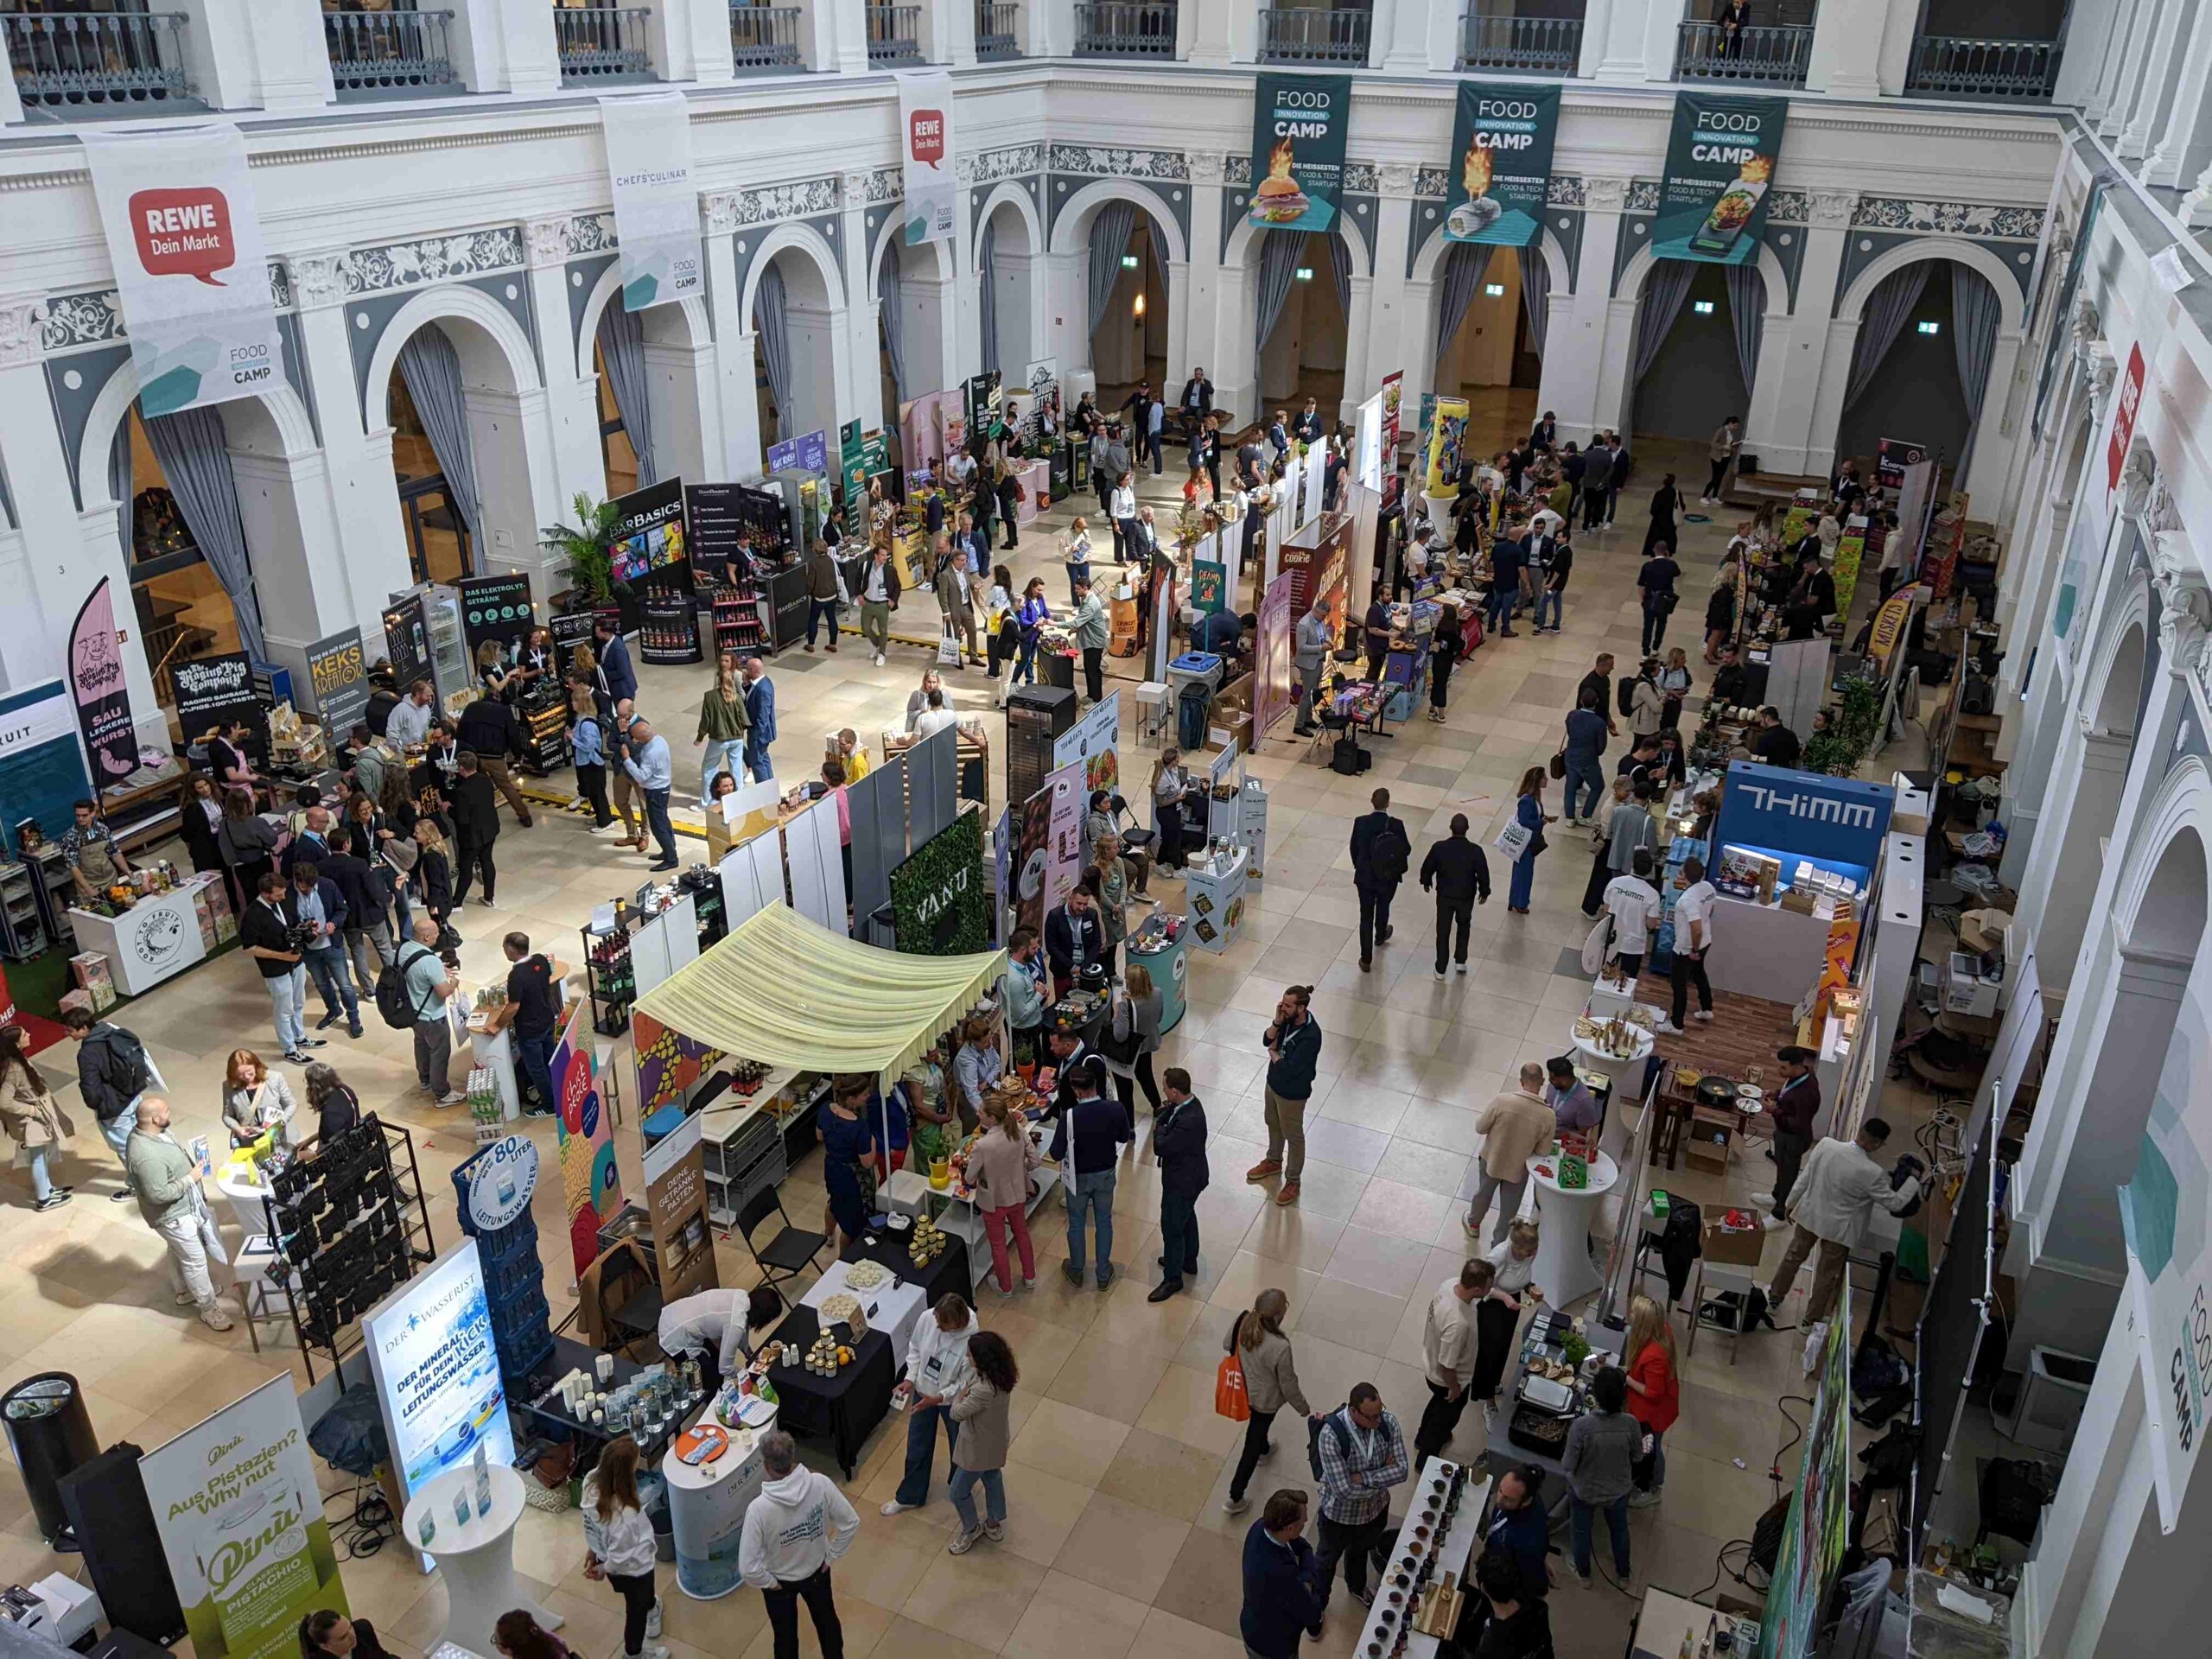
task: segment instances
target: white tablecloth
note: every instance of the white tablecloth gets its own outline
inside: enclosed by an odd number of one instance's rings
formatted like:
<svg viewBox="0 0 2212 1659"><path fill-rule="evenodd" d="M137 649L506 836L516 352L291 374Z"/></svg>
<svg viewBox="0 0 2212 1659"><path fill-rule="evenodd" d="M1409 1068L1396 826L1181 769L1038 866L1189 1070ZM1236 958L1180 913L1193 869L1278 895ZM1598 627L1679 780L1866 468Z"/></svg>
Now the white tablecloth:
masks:
<svg viewBox="0 0 2212 1659"><path fill-rule="evenodd" d="M841 1261L833 1265L801 1299L802 1305L818 1311L826 1298L845 1292L859 1297L869 1329L883 1331L892 1338L894 1368L905 1365L911 1334L924 1306L924 1294L918 1287L905 1282L893 1288L888 1280L864 1293L851 1290L847 1281L849 1264Z"/></svg>

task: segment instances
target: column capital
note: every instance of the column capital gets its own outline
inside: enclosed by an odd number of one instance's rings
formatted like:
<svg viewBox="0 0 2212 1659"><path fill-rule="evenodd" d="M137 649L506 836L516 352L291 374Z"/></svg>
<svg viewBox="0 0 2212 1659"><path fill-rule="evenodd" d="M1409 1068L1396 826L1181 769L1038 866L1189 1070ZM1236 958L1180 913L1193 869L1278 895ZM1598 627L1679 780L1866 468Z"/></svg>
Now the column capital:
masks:
<svg viewBox="0 0 2212 1659"><path fill-rule="evenodd" d="M740 194L733 192L708 193L702 199L707 232L709 236L728 236L733 234L740 223Z"/></svg>
<svg viewBox="0 0 2212 1659"><path fill-rule="evenodd" d="M1387 162L1378 164L1376 170L1379 194L1387 198L1410 200L1414 194L1419 170L1414 164L1404 162Z"/></svg>
<svg viewBox="0 0 2212 1659"><path fill-rule="evenodd" d="M1808 221L1815 227L1842 228L1849 226L1855 213L1858 199L1856 191L1815 191L1808 194Z"/></svg>
<svg viewBox="0 0 2212 1659"><path fill-rule="evenodd" d="M1587 210L1595 212L1618 213L1625 209L1632 181L1627 179L1595 176L1586 176L1583 181L1585 205Z"/></svg>
<svg viewBox="0 0 2212 1659"><path fill-rule="evenodd" d="M525 220L526 265L533 270L563 264L567 257L569 219L565 214Z"/></svg>
<svg viewBox="0 0 2212 1659"><path fill-rule="evenodd" d="M1198 150L1186 153L1186 161L1192 180L1197 183L1217 185L1223 182L1225 176L1228 156L1223 152Z"/></svg>
<svg viewBox="0 0 2212 1659"><path fill-rule="evenodd" d="M841 207L849 210L866 207L871 175L866 171L850 171L841 175ZM969 158L956 157L957 169ZM957 176L965 179L965 173L958 173Z"/></svg>
<svg viewBox="0 0 2212 1659"><path fill-rule="evenodd" d="M289 257L285 262L290 276L295 302L302 311L324 309L340 305L345 298L345 277L349 256L343 251L329 251Z"/></svg>
<svg viewBox="0 0 2212 1659"><path fill-rule="evenodd" d="M2094 425L2102 428L2117 381L2119 365L2116 355L2101 338L2077 345L2077 358L2087 377Z"/></svg>
<svg viewBox="0 0 2212 1659"><path fill-rule="evenodd" d="M2119 498L2121 513L2127 518L2142 519L2149 510L2153 488L2158 485L2156 461L2151 451L2146 448L2136 451L2127 457L2119 484Z"/></svg>
<svg viewBox="0 0 2212 1659"><path fill-rule="evenodd" d="M0 296L0 368L33 365L43 359L43 348L39 326L46 313L43 302L37 296Z"/></svg>

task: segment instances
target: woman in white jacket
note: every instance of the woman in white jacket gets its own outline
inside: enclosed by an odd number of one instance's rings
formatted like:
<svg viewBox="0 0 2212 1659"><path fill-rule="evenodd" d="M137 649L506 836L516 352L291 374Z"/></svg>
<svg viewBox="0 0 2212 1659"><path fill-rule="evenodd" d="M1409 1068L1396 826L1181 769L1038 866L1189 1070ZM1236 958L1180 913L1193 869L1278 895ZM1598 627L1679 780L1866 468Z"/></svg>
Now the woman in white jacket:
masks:
<svg viewBox="0 0 2212 1659"><path fill-rule="evenodd" d="M624 1651L626 1659L668 1659L668 1649L661 1645L645 1646L649 1637L658 1635L660 1611L655 1591L656 1552L652 1529L640 1502L636 1481L640 1451L626 1433L607 1443L582 1489L582 1509L588 1549L585 1576L611 1582L625 1604Z"/></svg>
<svg viewBox="0 0 2212 1659"><path fill-rule="evenodd" d="M977 1325L967 1303L950 1292L936 1303L931 1317L916 1320L906 1358L906 1381L915 1393L910 1406L904 1477L893 1498L882 1505L881 1513L888 1517L926 1503L939 1421L944 1425L949 1449L957 1455L957 1429L946 1404L959 1393L969 1376L968 1343Z"/></svg>

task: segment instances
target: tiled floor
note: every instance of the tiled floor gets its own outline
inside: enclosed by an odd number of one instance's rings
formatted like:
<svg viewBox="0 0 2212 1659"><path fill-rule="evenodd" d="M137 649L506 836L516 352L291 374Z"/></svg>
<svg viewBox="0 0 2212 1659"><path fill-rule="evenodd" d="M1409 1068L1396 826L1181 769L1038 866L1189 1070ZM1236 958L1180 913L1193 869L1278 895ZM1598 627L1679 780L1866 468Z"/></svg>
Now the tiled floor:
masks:
<svg viewBox="0 0 2212 1659"><path fill-rule="evenodd" d="M1191 1071L1211 1118L1213 1184L1199 1202L1203 1268L1193 1294L1154 1307L1145 1300L1158 1248L1155 1176L1141 1135L1116 1192L1118 1282L1106 1294L1066 1284L1058 1209L1040 1212L1039 1290L1016 1301L985 1293L982 1314L1019 1355L1007 1541L951 1558L946 1502L887 1521L876 1510L897 1482L903 1437L895 1419L870 1446L854 1490L863 1535L837 1573L849 1659L1087 1655L1236 1659L1239 1520L1220 1513L1236 1429L1212 1414L1213 1372L1231 1315L1270 1285L1287 1292L1299 1371L1317 1405L1371 1379L1410 1432L1425 1397L1418 1370L1424 1300L1464 1255L1459 1212L1479 1142L1475 1114L1522 1060L1557 1054L1586 986L1558 970L1587 929L1577 910L1585 861L1566 833L1540 867L1533 916L1506 916L1503 889L1477 916L1470 974L1435 982L1429 907L1409 886L1371 974L1358 970L1346 835L1372 788L1389 787L1421 848L1462 810L1486 842L1524 768L1549 756L1572 687L1600 649L1631 661L1637 639L1633 582L1649 477L1623 505L1622 528L1581 546L1561 636L1493 642L1454 676L1447 723L1417 720L1381 745L1370 775L1344 779L1307 761L1303 744L1275 741L1253 765L1272 791L1267 870L1237 946L1190 957L1189 1010L1160 1058ZM35 1216L19 1179L0 1205L0 1387L41 1369L68 1370L86 1387L99 1438L154 1446L293 1361L283 1345L251 1356L242 1329L218 1337L171 1307L158 1243L128 1205L111 1205L115 1166L82 1121L73 1205ZM1735 1357L1707 1342L1688 1362L1664 1504L1634 1517L1637 1581L1694 1592L1713 1580L1722 1541L1744 1535L1776 1494L1768 1467L1792 1433L1776 1402L1801 1389L1795 1338L1768 1336ZM499 841L500 906L466 912L464 969L486 976L511 926L573 962L589 906L637 881L645 860L590 840L575 819L552 813ZM239 1044L269 1047L266 1002L248 965L232 956L128 1006L122 1018L146 1040L175 1091L181 1129L214 1131L221 1056ZM1283 985L1313 982L1324 1039L1302 1203L1284 1211L1241 1177L1262 1150L1260 1032ZM876 670L851 638L836 657L791 651L776 662L785 769L798 776L817 733L851 723L868 740L898 713L923 664L914 650ZM407 1039L371 1019L365 1039L326 1051L370 1105L416 1133L439 1243L455 1238L449 1171L468 1151L467 1128L413 1096ZM521 1522L518 1561L587 1659L619 1649L618 1600L583 1576L580 1523L531 1512ZM344 1567L351 1602L401 1654L417 1653L442 1623L444 1592L395 1548ZM704 1605L670 1594L665 1636L676 1658L767 1659L761 1602L748 1592ZM1604 1582L1554 1595L1561 1654L1617 1655L1634 1604ZM83 1567L44 1548L13 1471L0 1471L0 1584ZM645 669L644 702L683 750L704 671ZM1750 1151L1723 1181L1682 1170L1665 1184L1706 1203L1767 1186L1768 1165ZM1688 527L1684 643L1726 532L1719 524ZM572 1300L555 1182L537 1197L556 1315ZM819 1213L818 1165L809 1160L785 1184L794 1217ZM1307 1484L1295 1433L1255 1485ZM1357 1625L1342 1597L1318 1654L1343 1659ZM988 709L981 672L952 677L963 711ZM1023 536L1018 575L1046 563L1049 535ZM750 1275L743 1249L722 1245L725 1283ZM65 1052L46 1057L71 1107L76 1092ZM635 1135L622 1134L620 1160L637 1182ZM934 628L910 603L907 627Z"/></svg>

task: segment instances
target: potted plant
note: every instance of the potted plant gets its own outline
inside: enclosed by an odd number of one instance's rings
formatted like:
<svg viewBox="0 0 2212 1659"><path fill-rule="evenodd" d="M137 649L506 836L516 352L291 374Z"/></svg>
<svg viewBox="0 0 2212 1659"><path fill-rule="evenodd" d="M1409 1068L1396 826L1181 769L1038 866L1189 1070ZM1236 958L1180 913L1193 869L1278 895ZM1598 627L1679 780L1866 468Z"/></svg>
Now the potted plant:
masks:
<svg viewBox="0 0 2212 1659"><path fill-rule="evenodd" d="M613 604L617 607L626 634L637 626L635 598L628 584L615 576L611 552L620 523L620 509L613 501L594 501L588 493L578 493L571 505L577 525L556 524L541 528L541 546L563 560L563 572L569 584L569 608L593 609Z"/></svg>

